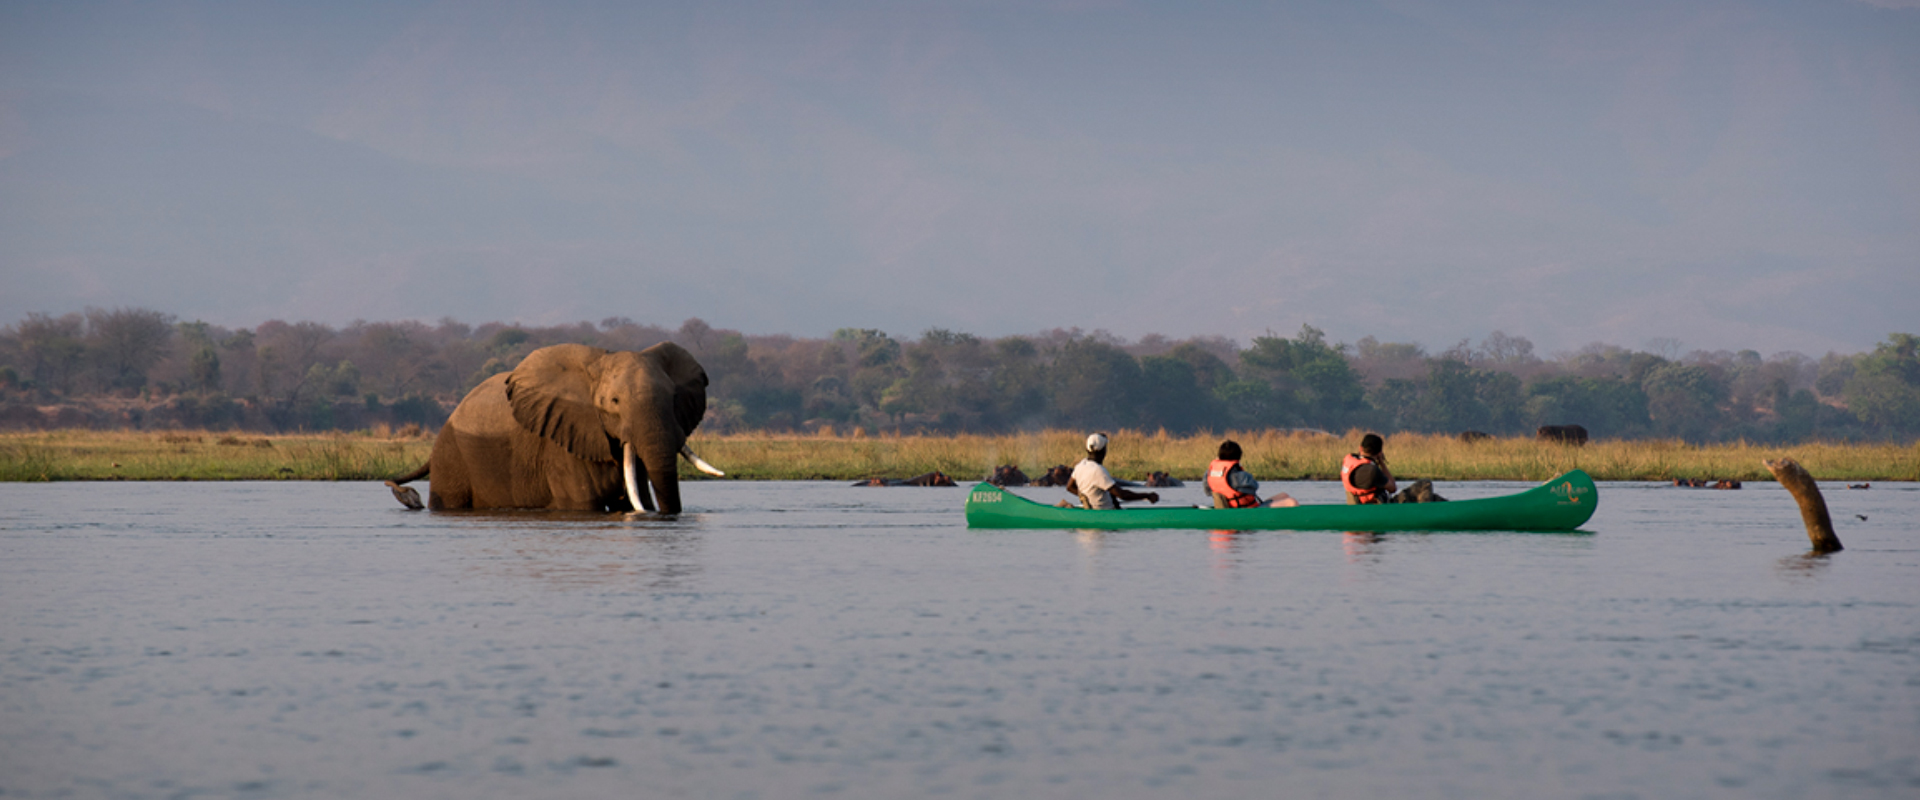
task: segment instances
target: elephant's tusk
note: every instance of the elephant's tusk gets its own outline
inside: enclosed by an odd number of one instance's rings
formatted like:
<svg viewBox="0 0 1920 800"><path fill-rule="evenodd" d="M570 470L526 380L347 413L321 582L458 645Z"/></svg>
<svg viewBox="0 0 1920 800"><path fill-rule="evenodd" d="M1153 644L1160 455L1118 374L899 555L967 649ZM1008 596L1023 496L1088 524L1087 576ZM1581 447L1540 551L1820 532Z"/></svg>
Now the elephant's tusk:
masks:
<svg viewBox="0 0 1920 800"><path fill-rule="evenodd" d="M631 442L624 445L622 462L624 483L626 492L633 511L637 512L646 507L641 500L636 466L637 460L635 449Z"/></svg>
<svg viewBox="0 0 1920 800"><path fill-rule="evenodd" d="M724 477L726 473L714 467L694 453L689 446L683 444L680 453L686 458L695 466L702 471L712 475Z"/></svg>

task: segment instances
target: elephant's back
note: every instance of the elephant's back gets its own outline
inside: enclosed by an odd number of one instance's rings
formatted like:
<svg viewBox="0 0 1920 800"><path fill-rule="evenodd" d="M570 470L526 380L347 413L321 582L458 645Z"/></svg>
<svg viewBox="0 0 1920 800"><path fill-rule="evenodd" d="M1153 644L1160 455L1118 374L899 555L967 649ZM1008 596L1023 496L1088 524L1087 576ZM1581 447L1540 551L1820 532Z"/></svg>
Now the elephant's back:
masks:
<svg viewBox="0 0 1920 800"><path fill-rule="evenodd" d="M514 423L506 391L508 373L502 372L487 378L467 394L447 420L447 427L471 434L486 435L490 434L504 435Z"/></svg>
<svg viewBox="0 0 1920 800"><path fill-rule="evenodd" d="M436 508L486 508L537 507L545 503L521 501L518 477L526 471L515 451L518 440L526 435L516 429L506 393L506 373L491 376L469 392L450 416L436 439L430 459L431 475L431 505ZM534 488L544 489L543 483Z"/></svg>

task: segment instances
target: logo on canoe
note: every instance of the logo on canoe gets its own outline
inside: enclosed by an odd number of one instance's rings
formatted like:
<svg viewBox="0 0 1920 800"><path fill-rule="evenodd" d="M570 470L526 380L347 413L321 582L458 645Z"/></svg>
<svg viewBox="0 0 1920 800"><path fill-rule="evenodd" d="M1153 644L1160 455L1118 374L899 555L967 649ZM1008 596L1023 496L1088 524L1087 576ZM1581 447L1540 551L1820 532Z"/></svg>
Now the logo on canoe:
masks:
<svg viewBox="0 0 1920 800"><path fill-rule="evenodd" d="M969 502L982 503L996 503L1001 502L1003 498L1003 494L998 491L983 491L970 493Z"/></svg>
<svg viewBox="0 0 1920 800"><path fill-rule="evenodd" d="M1551 488L1550 493L1560 497L1563 502L1576 504L1582 502L1582 497L1590 491L1586 486L1576 486L1570 482L1563 482Z"/></svg>

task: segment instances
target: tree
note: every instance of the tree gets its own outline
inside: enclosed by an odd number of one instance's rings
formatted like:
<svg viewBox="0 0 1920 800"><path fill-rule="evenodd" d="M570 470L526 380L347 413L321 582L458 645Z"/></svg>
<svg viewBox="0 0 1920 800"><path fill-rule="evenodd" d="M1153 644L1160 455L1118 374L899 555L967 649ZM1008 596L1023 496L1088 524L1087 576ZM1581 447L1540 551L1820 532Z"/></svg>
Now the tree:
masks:
<svg viewBox="0 0 1920 800"><path fill-rule="evenodd" d="M1362 375L1364 381L1377 386L1380 382L1390 379L1414 380L1427 372L1427 354L1419 345L1411 343L1383 343L1371 336L1366 336L1356 342L1352 363L1356 371Z"/></svg>
<svg viewBox="0 0 1920 800"><path fill-rule="evenodd" d="M1843 384L1843 393L1849 409L1861 420L1885 434L1904 436L1920 431L1920 337L1910 334L1894 333L1874 351L1857 359L1855 373Z"/></svg>
<svg viewBox="0 0 1920 800"><path fill-rule="evenodd" d="M852 374L847 382L852 398L859 408L866 411L880 412L882 396L904 373L900 363L902 349L899 343L883 332L875 329L859 329L843 328L834 332L833 339L852 349Z"/></svg>
<svg viewBox="0 0 1920 800"><path fill-rule="evenodd" d="M1647 396L1638 383L1619 377L1595 377L1555 376L1536 380L1525 388L1527 396L1523 418L1526 427L1553 424L1581 424L1595 436L1627 438L1645 433L1648 427Z"/></svg>
<svg viewBox="0 0 1920 800"><path fill-rule="evenodd" d="M204 393L217 393L221 391L222 381L220 360L216 350L209 344L196 349L190 359L189 368L189 378L191 387L195 390Z"/></svg>
<svg viewBox="0 0 1920 800"><path fill-rule="evenodd" d="M1290 394L1277 393L1271 384L1265 381L1240 379L1223 384L1214 389L1214 395L1226 411L1227 427L1245 430L1279 427L1296 427L1300 420Z"/></svg>
<svg viewBox="0 0 1920 800"><path fill-rule="evenodd" d="M924 423L945 430L978 430L995 425L995 400L991 382L994 372L993 355L984 342L972 335L934 328L925 332L907 352L907 375L896 384L896 388L910 392L919 413L925 415Z"/></svg>
<svg viewBox="0 0 1920 800"><path fill-rule="evenodd" d="M1189 361L1170 355L1140 358L1141 379L1139 419L1143 428L1162 428L1177 434L1186 434L1203 429L1216 429L1224 424L1224 406L1208 387L1202 387L1196 371Z"/></svg>
<svg viewBox="0 0 1920 800"><path fill-rule="evenodd" d="M73 382L85 359L86 349L83 337L84 317L72 313L57 317L42 313L30 313L14 330L24 358L26 371L35 384L60 394L70 394L73 390Z"/></svg>
<svg viewBox="0 0 1920 800"><path fill-rule="evenodd" d="M1484 361L1504 365L1521 365L1535 363L1540 360L1533 355L1533 344L1524 337L1511 337L1496 329L1482 342L1478 354Z"/></svg>
<svg viewBox="0 0 1920 800"><path fill-rule="evenodd" d="M218 344L218 349L225 354L221 361L222 366L223 390L230 394L247 394L249 389L255 386L258 354L253 331L242 329L234 332Z"/></svg>
<svg viewBox="0 0 1920 800"><path fill-rule="evenodd" d="M257 327L255 339L258 343L256 366L258 371L259 391L263 397L276 398L288 403L296 402L307 387L306 379L313 367L322 362L321 347L336 334L323 324L307 321L291 324L278 320L271 320Z"/></svg>
<svg viewBox="0 0 1920 800"><path fill-rule="evenodd" d="M174 329L172 316L148 309L130 308L103 309L88 308L85 313L88 325L87 342L90 353L97 364L106 385L114 389L135 390L145 386L149 369L165 354Z"/></svg>
<svg viewBox="0 0 1920 800"><path fill-rule="evenodd" d="M1432 362L1425 386L1417 405L1418 411L1414 417L1415 427L1430 432L1442 432L1468 430L1483 430L1489 426L1490 415L1484 402L1479 398L1477 374L1463 362L1453 359L1441 359Z"/></svg>
<svg viewBox="0 0 1920 800"><path fill-rule="evenodd" d="M1164 355L1184 362L1192 369L1197 387L1209 392L1224 384L1235 380L1236 376L1231 367L1221 358L1197 342L1187 341L1177 345Z"/></svg>
<svg viewBox="0 0 1920 800"><path fill-rule="evenodd" d="M352 349L368 388L392 399L432 384L435 376L448 370L448 366L423 342L431 332L423 324L416 322L356 324L343 333L356 344Z"/></svg>
<svg viewBox="0 0 1920 800"><path fill-rule="evenodd" d="M1008 337L995 341L986 384L992 399L992 417L998 425L1010 427L1036 426L1043 423L1048 409L1048 375L1040 362L1038 349L1030 340L1020 337Z"/></svg>
<svg viewBox="0 0 1920 800"><path fill-rule="evenodd" d="M1422 396L1422 385L1414 380L1402 378L1388 378L1368 393L1367 401L1387 423L1384 427L1390 429L1414 428L1420 419Z"/></svg>
<svg viewBox="0 0 1920 800"><path fill-rule="evenodd" d="M1786 443L1804 441L1814 433L1819 403L1813 392L1807 389L1792 390L1785 379L1776 379L1766 392L1765 403L1775 416L1774 429L1768 439Z"/></svg>
<svg viewBox="0 0 1920 800"><path fill-rule="evenodd" d="M187 371L183 382L184 388L204 394L218 393L223 390L220 359L216 348L213 327L204 321L196 320L192 322L180 322L176 324L176 331L187 356L186 363Z"/></svg>
<svg viewBox="0 0 1920 800"><path fill-rule="evenodd" d="M523 329L516 327L507 327L497 331L488 339L488 348L497 353L504 354L512 351L532 338L530 333Z"/></svg>
<svg viewBox="0 0 1920 800"><path fill-rule="evenodd" d="M1102 428L1110 430L1137 424L1141 379L1140 366L1131 355L1111 344L1089 338L1081 338L1065 342L1054 362L1052 399L1055 413L1062 424L1077 428Z"/></svg>
<svg viewBox="0 0 1920 800"><path fill-rule="evenodd" d="M1337 430L1353 423L1364 409L1364 390L1344 354L1338 349L1326 344L1323 331L1304 324L1293 341L1271 336L1257 337L1249 348L1240 354L1242 380L1265 381L1281 404L1298 409L1305 424ZM1248 398L1244 392L1240 392L1242 401Z"/></svg>
<svg viewBox="0 0 1920 800"><path fill-rule="evenodd" d="M675 340L690 351L696 354L703 353L713 330L709 324L697 317L686 319L676 333Z"/></svg>
<svg viewBox="0 0 1920 800"><path fill-rule="evenodd" d="M892 382L880 395L879 409L893 417L897 423L906 414L927 412L938 404L937 396L945 374L937 356L927 348L917 347L905 352L903 374Z"/></svg>
<svg viewBox="0 0 1920 800"><path fill-rule="evenodd" d="M1711 438L1714 431L1714 421L1727 390L1708 370L1694 365L1669 362L1652 369L1641 384L1647 398L1647 413L1657 433L1697 442Z"/></svg>

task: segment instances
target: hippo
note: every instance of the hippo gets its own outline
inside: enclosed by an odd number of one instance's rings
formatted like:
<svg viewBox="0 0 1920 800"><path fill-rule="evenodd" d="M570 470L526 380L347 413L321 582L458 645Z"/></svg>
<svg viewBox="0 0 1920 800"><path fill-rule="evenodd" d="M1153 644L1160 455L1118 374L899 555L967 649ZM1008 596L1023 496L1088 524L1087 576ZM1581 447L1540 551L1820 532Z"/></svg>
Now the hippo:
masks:
<svg viewBox="0 0 1920 800"><path fill-rule="evenodd" d="M1072 475L1072 469L1065 465L1057 465L1047 470L1037 478L1033 479L1030 485L1044 487L1065 486Z"/></svg>
<svg viewBox="0 0 1920 800"><path fill-rule="evenodd" d="M1145 482L1146 487L1179 487L1184 485L1182 481L1169 475L1168 473L1156 471L1150 473Z"/></svg>
<svg viewBox="0 0 1920 800"><path fill-rule="evenodd" d="M1536 432L1537 441L1552 442L1582 446L1588 442L1588 432L1584 427L1576 424L1566 425L1547 425L1539 427Z"/></svg>
<svg viewBox="0 0 1920 800"><path fill-rule="evenodd" d="M989 484L1002 487L1017 486L1026 486L1030 482L1028 477L1015 465L994 466L992 474L986 479Z"/></svg>
<svg viewBox="0 0 1920 800"><path fill-rule="evenodd" d="M877 477L855 482L850 485L858 487L882 487L905 486L940 487L951 487L957 485L952 479L938 470L905 479L893 479Z"/></svg>

